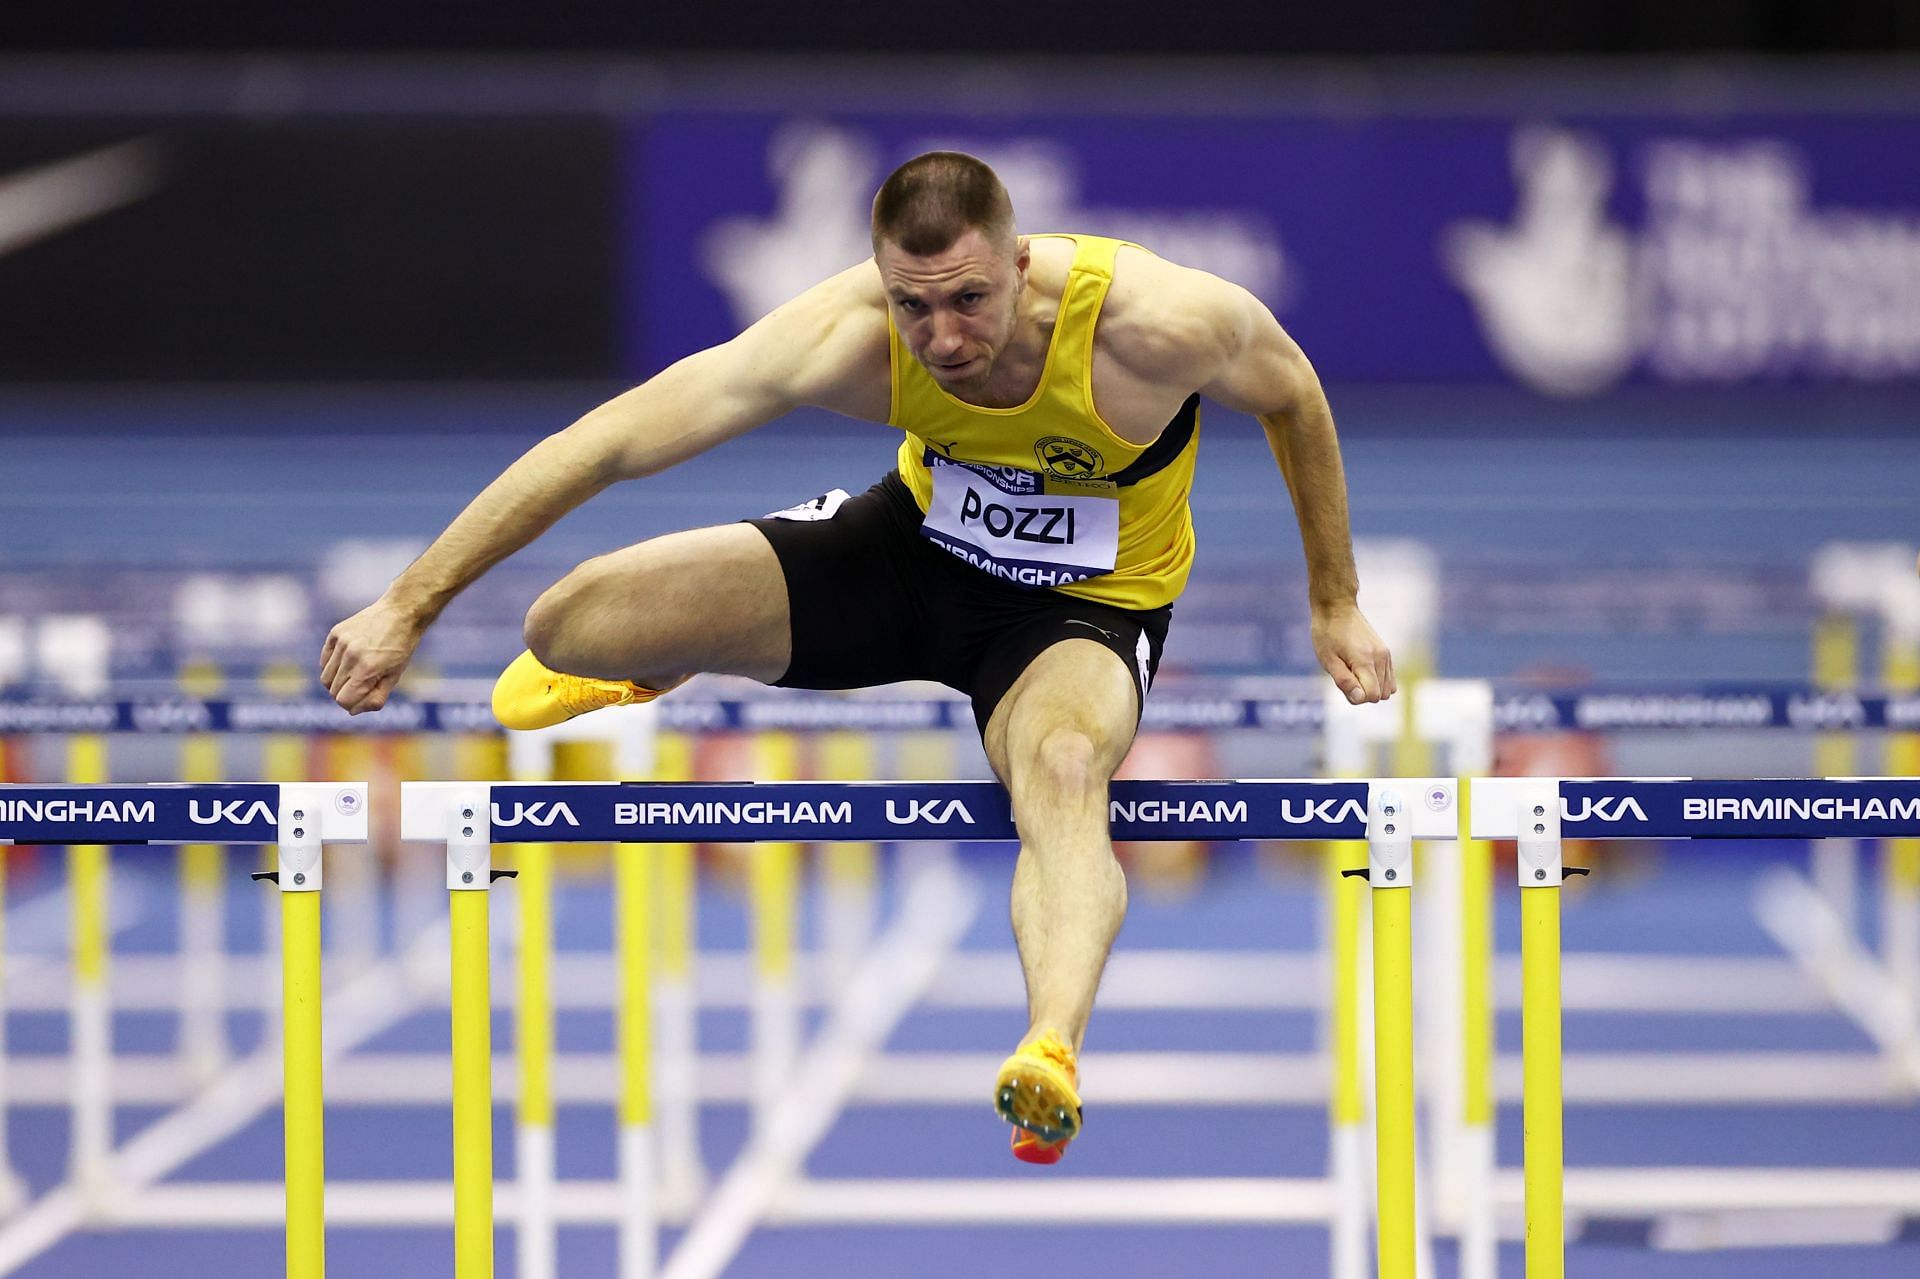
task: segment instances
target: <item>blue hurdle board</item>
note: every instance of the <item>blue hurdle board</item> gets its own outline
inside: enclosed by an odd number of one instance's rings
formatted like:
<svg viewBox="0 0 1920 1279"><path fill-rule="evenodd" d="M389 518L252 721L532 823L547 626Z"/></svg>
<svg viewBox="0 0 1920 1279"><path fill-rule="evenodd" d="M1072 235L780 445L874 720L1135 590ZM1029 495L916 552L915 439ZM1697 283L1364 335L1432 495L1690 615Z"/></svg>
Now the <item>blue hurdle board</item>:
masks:
<svg viewBox="0 0 1920 1279"><path fill-rule="evenodd" d="M1500 839L1527 837L1538 823L1533 810L1557 798L1558 835L1563 838L1751 839L1920 837L1920 778L1797 778L1759 779L1616 778L1582 779L1490 778L1471 781L1472 834L1475 838Z"/></svg>
<svg viewBox="0 0 1920 1279"><path fill-rule="evenodd" d="M1006 791L995 781L943 782L781 782L502 784L425 782L403 784L402 839L441 842L458 837L457 812L484 817L490 843L599 842L649 843L916 840L1004 841L1018 839ZM1450 778L1410 778L1368 781L1256 780L1114 782L1110 789L1111 835L1121 840L1363 840L1368 837L1370 804L1381 798L1406 818L1405 834L1415 839L1456 838L1456 782Z"/></svg>
<svg viewBox="0 0 1920 1279"><path fill-rule="evenodd" d="M368 839L367 785L357 782L280 784L188 784L0 785L0 844L274 844L287 842L296 829L299 841L362 843Z"/></svg>

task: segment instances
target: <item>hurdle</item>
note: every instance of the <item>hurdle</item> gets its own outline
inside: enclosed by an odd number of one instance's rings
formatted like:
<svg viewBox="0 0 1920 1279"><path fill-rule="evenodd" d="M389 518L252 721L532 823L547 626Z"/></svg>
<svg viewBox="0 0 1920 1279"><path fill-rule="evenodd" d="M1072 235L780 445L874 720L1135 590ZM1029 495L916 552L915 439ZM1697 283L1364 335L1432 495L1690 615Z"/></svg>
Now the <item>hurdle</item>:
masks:
<svg viewBox="0 0 1920 1279"><path fill-rule="evenodd" d="M320 895L325 844L367 841L366 783L101 785L0 786L0 844L61 844L99 850L96 867L76 869L104 878L110 873L105 854L109 845L270 845L276 850L276 869L256 876L277 882L282 918L282 1057L286 1266L289 1279L320 1279L325 1269L324 1208L325 1169L322 1088ZM78 1145L76 1213L99 1210L113 1193L110 1128L104 1149ZM98 967L104 963L104 936L91 917L78 949L82 958Z"/></svg>
<svg viewBox="0 0 1920 1279"><path fill-rule="evenodd" d="M1837 888L1835 867L1851 868L1858 840L1834 836L1813 845L1812 880L1789 872L1770 878L1755 896L1757 921L1788 953L1786 977L1811 978L1804 995L1846 1012L1877 1045L1885 1062L1880 1084L1857 1075L1836 1079L1840 1097L1872 1092L1920 1093L1920 1026L1882 1012L1882 1006L1920 1004L1920 960L1912 955L1920 940L1920 868L1911 864L1913 840L1887 840L1880 953L1877 957L1860 940L1857 904L1850 889ZM1833 763L1836 734L1851 753L1861 732L1887 734L1887 774L1906 777L1920 771L1920 694L1893 687L1875 692L1815 685L1732 685L1695 688L1624 687L1500 693L1495 697L1495 728L1560 729L1600 732L1784 731L1812 736L1815 776L1853 775L1852 770L1824 771L1818 765ZM1794 1100L1813 1095L1814 1078L1790 1082L1769 1066L1739 1090L1751 1100L1780 1092ZM1717 1081L1728 1092L1728 1066L1722 1064ZM1836 844L1846 856L1829 855Z"/></svg>
<svg viewBox="0 0 1920 1279"><path fill-rule="evenodd" d="M1900 1230L1902 1217L1920 1216L1920 1179L1890 1187L1871 1178L1841 1177L1836 1184L1782 1170L1756 1176L1752 1170L1716 1177L1707 1170L1687 1170L1692 1193L1676 1200L1671 1181L1654 1170L1613 1170L1587 1187L1571 1181L1565 1169L1563 1135L1559 890L1567 873L1581 873L1563 865L1564 839L1807 839L1910 838L1920 834L1920 780L1888 778L1804 778L1748 780L1618 778L1602 779L1477 779L1470 784L1471 835L1477 839L1515 839L1522 901L1524 1188L1527 1279L1560 1279L1564 1275L1568 1207L1598 1217L1652 1222L1646 1236L1654 1239L1666 1214L1847 1207L1885 1212L1891 1220L1890 1238Z"/></svg>
<svg viewBox="0 0 1920 1279"><path fill-rule="evenodd" d="M493 1228L490 1049L487 1021L487 893L497 874L492 861L495 845L567 842L631 845L730 842L1006 841L1018 838L1005 790L993 782L888 782L471 784L427 782L403 784L402 838L445 844L454 923L455 1259L457 1279L480 1279L491 1274ZM1367 863L1346 872L1370 886L1375 920L1377 1247L1383 1277L1409 1279L1416 1273L1410 898L1413 841L1457 838L1456 786L1449 778L1345 781L1260 780L1114 783L1109 818L1114 839L1366 841ZM1313 1193L1295 1196L1297 1219L1326 1221L1332 1197L1318 1184ZM651 1258L622 1258L622 1275L651 1274ZM810 1195L810 1219L825 1219L827 1196ZM627 1239L652 1238L653 1231L628 1222ZM648 1196L635 1190L624 1201L636 1209ZM622 1048L638 1050L640 1037L621 1036ZM645 1071L632 1069L628 1079L644 1088ZM640 850L623 846L620 857L639 857ZM1259 1210L1265 1220L1276 1214L1270 1202Z"/></svg>

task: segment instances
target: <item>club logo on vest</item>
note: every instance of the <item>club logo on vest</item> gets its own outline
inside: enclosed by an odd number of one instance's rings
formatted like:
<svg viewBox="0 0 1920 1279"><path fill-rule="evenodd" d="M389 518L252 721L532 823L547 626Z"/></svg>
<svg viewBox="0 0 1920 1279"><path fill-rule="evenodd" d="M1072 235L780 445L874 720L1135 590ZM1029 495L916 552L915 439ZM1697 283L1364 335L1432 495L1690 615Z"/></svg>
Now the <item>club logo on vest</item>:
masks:
<svg viewBox="0 0 1920 1279"><path fill-rule="evenodd" d="M1092 447L1072 438L1054 436L1041 439L1035 446L1036 456L1047 473L1054 478L1084 480L1099 475L1103 464L1102 455Z"/></svg>

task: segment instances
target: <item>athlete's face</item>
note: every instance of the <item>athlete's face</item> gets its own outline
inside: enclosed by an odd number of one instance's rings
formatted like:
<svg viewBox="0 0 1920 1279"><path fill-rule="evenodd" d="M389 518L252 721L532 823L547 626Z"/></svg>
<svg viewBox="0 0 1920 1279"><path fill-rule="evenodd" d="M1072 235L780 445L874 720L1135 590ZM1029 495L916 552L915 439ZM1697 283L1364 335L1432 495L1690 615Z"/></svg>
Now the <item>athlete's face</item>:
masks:
<svg viewBox="0 0 1920 1279"><path fill-rule="evenodd" d="M1023 240L1010 249L996 246L976 228L967 232L945 251L929 256L909 255L891 242L882 241L876 255L895 324L910 352L941 385L956 392L985 387L997 357L1007 349L1014 335L1030 255Z"/></svg>

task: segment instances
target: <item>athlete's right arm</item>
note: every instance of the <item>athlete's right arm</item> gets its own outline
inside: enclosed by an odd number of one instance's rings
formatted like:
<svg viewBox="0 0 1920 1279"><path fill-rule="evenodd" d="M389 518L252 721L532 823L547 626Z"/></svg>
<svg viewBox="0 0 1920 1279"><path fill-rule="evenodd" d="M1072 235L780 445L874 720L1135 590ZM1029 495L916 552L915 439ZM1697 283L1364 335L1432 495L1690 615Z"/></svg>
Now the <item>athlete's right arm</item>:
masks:
<svg viewBox="0 0 1920 1279"><path fill-rule="evenodd" d="M463 589L592 496L617 481L656 474L807 403L859 415L877 402L884 416L887 384L884 303L872 263L829 279L773 312L727 343L694 353L537 444L488 485L375 603L332 628L321 654L321 680L335 700L353 714L382 707L427 627Z"/></svg>

